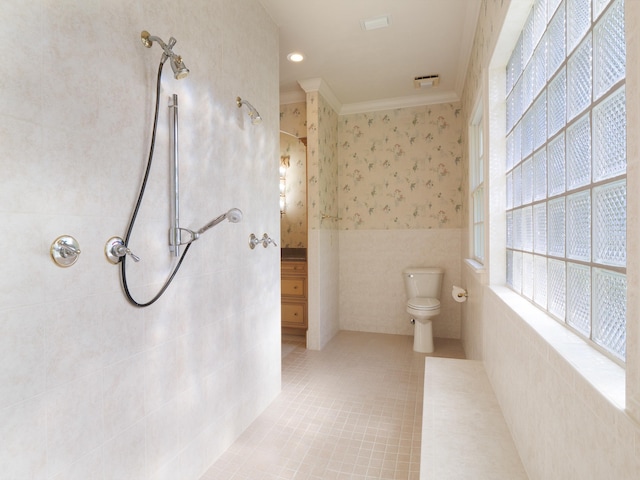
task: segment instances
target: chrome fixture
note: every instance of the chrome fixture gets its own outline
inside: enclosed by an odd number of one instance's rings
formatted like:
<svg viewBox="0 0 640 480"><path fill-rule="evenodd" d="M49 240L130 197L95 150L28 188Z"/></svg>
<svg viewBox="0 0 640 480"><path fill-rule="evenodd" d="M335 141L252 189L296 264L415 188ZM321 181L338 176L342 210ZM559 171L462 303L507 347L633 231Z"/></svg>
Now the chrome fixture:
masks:
<svg viewBox="0 0 640 480"><path fill-rule="evenodd" d="M181 243L181 239L179 223L179 160L178 137L178 95L172 94L172 101L169 105L170 110L172 110L173 115L170 117L172 121L172 147L171 151L172 155L171 182L171 217L173 221L169 231L169 239L170 249L177 258L179 255L179 247Z"/></svg>
<svg viewBox="0 0 640 480"><path fill-rule="evenodd" d="M178 237L182 242L176 245L187 245L197 240L203 233L217 225L226 219L231 223L237 223L241 222L243 215L242 211L237 208L232 208L227 212L217 217L196 231L185 228L178 228ZM182 233L187 233L190 238L183 240L182 238Z"/></svg>
<svg viewBox="0 0 640 480"><path fill-rule="evenodd" d="M334 221L341 221L342 219L342 217L335 216L329 215L325 213L321 213L321 220L325 220L326 219Z"/></svg>
<svg viewBox="0 0 640 480"><path fill-rule="evenodd" d="M255 249L254 248L261 243L265 249L270 244L277 247L277 243L269 237L267 233L264 233L262 238L258 238L252 232L249 239L249 245L251 249Z"/></svg>
<svg viewBox="0 0 640 480"><path fill-rule="evenodd" d="M173 129L172 148L172 181L173 185L171 211L174 219L169 229L169 243L172 251L179 258L163 285L154 297L145 302L140 302L134 299L129 289L126 272L127 268L127 257L131 257L134 262L141 260L129 248L130 239L144 195L151 170L155 148L158 120L161 87L162 73L165 62L169 59L176 79L181 79L187 77L189 71L184 64L181 57L175 54L172 49L176 42L175 38L171 37L169 43L165 44L160 38L151 36L145 30L141 34L142 44L149 49L154 41L159 43L163 50L156 78L155 102L151 140L147 164L140 189L124 238L113 237L106 242L105 251L108 260L112 263L120 265L122 287L128 302L137 307L147 307L157 301L167 289L177 274L193 242L204 232L226 219L233 223L239 222L242 218L242 212L237 209L232 209L216 218L196 232L179 227L179 205L178 176L179 172L178 155L178 102L177 95L173 95L169 107L172 111L172 125ZM183 232L189 233L189 238L185 240L181 237ZM179 254L178 247L185 244L184 250Z"/></svg>
<svg viewBox="0 0 640 480"><path fill-rule="evenodd" d="M107 258L111 263L116 264L120 262L122 257L129 255L135 262L139 262L140 258L131 251L124 243L123 239L117 236L109 239L105 246L105 254Z"/></svg>
<svg viewBox="0 0 640 480"><path fill-rule="evenodd" d="M236 101L238 108L241 108L244 104L249 110L248 114L251 119L252 124L256 125L262 123L262 118L256 108L251 105L248 101L244 100L240 97L236 97Z"/></svg>
<svg viewBox="0 0 640 480"><path fill-rule="evenodd" d="M177 42L174 37L170 37L169 43L167 44L158 37L152 36L146 31L141 31L141 41L144 46L148 48L152 46L154 41L158 43L164 51L163 56L163 61L169 58L172 70L173 70L175 79L182 79L188 76L189 71L183 62L181 56L174 53L172 49Z"/></svg>
<svg viewBox="0 0 640 480"><path fill-rule="evenodd" d="M195 240L203 233L213 227L217 225L226 219L231 223L238 223L242 221L243 215L241 210L237 208L232 208L227 212L217 217L210 222L205 225L196 232Z"/></svg>
<svg viewBox="0 0 640 480"><path fill-rule="evenodd" d="M74 237L68 235L64 235L55 239L50 248L50 253L52 258L57 265L61 267L68 267L74 264L77 260L81 252L78 242Z"/></svg>

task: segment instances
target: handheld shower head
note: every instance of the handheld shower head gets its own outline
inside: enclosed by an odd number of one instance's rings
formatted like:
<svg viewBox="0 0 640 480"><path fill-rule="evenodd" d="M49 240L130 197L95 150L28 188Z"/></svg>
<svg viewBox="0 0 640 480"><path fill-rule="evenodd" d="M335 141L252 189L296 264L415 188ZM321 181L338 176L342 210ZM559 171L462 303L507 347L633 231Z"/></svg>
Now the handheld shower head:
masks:
<svg viewBox="0 0 640 480"><path fill-rule="evenodd" d="M170 59L170 63L176 79L182 79L188 76L189 71L183 62L181 56L174 53L172 49L177 41L174 37L171 37L168 44L166 44L158 37L152 36L146 31L141 31L141 43L147 48L151 48L154 41L160 45L164 52L162 60L163 62L168 58Z"/></svg>
<svg viewBox="0 0 640 480"><path fill-rule="evenodd" d="M210 222L205 225L196 232L196 238L203 233L213 227L217 225L226 219L231 223L238 223L243 219L243 214L241 210L237 208L232 208L227 212L217 217Z"/></svg>
<svg viewBox="0 0 640 480"><path fill-rule="evenodd" d="M248 101L244 100L240 97L236 97L236 102L239 109L245 104L249 110L248 114L251 119L252 124L256 125L262 123L262 118L256 108L251 105Z"/></svg>
<svg viewBox="0 0 640 480"><path fill-rule="evenodd" d="M237 208L231 208L226 214L227 220L231 223L237 223L241 222L243 218L243 214L241 210Z"/></svg>

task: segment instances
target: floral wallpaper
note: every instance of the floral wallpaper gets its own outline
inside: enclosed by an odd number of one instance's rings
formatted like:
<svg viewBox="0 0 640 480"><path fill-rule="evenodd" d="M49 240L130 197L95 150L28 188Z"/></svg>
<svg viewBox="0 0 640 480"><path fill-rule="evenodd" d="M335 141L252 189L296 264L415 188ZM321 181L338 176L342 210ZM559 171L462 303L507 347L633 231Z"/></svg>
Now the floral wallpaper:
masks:
<svg viewBox="0 0 640 480"><path fill-rule="evenodd" d="M370 113L346 115L339 118L339 136L338 145L340 161L339 179L340 229L399 229L460 228L462 215L462 141L461 104L455 103L406 108Z"/></svg>
<svg viewBox="0 0 640 480"><path fill-rule="evenodd" d="M338 170L338 115L324 98L317 92L309 92L307 96L307 102L308 134L309 138L308 149L308 197L309 207L308 212L311 229L338 229ZM321 218L324 215L331 217L326 219Z"/></svg>
<svg viewBox="0 0 640 480"><path fill-rule="evenodd" d="M286 172L286 208L285 212L281 217L281 247L307 248L307 173L306 148L303 142L294 137L306 138L307 134L306 102L280 105L280 156L289 156L289 167Z"/></svg>

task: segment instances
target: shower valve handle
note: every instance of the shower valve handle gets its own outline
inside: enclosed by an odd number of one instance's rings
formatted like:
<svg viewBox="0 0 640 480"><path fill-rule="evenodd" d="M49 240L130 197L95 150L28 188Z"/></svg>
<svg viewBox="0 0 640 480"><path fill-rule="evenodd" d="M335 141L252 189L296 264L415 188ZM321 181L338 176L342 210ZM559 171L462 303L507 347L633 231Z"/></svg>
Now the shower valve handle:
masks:
<svg viewBox="0 0 640 480"><path fill-rule="evenodd" d="M277 243L273 239L269 237L267 233L264 233L262 238L259 238L252 233L250 236L249 245L251 249L254 249L258 244L262 244L263 248L267 248L270 243L277 247Z"/></svg>
<svg viewBox="0 0 640 480"><path fill-rule="evenodd" d="M125 245L123 240L119 237L111 237L107 242L105 246L105 253L108 259L111 263L116 264L120 262L121 258L127 256L125 255L130 255L134 262L139 262L140 258L136 255Z"/></svg>
<svg viewBox="0 0 640 480"><path fill-rule="evenodd" d="M132 259L136 262L140 262L140 257L139 257L133 253L130 249L123 244L122 244L115 247L115 251L117 256L119 257L123 257L127 255L130 255Z"/></svg>
<svg viewBox="0 0 640 480"><path fill-rule="evenodd" d="M265 248L270 244L272 244L276 247L277 247L277 243L270 237L266 234L268 233L264 233L262 241L264 249Z"/></svg>

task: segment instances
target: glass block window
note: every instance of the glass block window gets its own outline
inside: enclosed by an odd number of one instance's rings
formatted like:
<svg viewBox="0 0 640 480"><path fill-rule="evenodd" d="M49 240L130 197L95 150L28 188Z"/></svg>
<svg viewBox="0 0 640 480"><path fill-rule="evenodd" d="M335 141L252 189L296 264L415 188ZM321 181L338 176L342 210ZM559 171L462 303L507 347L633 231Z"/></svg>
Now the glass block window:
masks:
<svg viewBox="0 0 640 480"><path fill-rule="evenodd" d="M507 283L514 290L610 355L624 362L626 347L626 128L624 0L535 0L507 66L506 87L506 231Z"/></svg>

